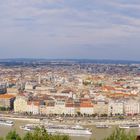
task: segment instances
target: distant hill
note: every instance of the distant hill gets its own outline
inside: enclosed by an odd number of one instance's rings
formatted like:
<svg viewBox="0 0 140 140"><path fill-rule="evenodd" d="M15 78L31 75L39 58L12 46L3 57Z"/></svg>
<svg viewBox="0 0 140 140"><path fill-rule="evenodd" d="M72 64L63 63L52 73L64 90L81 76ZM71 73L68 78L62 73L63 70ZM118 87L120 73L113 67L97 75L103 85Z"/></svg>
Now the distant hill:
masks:
<svg viewBox="0 0 140 140"><path fill-rule="evenodd" d="M38 64L36 65L41 64L42 66L42 64L46 65L44 64L50 64L54 63L53 64L57 63L58 65L58 63L65 64L129 64L127 65L134 64L140 64L140 61L123 60L106 60L108 59L104 60L106 59L103 60L99 59L101 60L97 59L42 59L26 58L18 58L16 59L0 59L0 65L11 66L26 65L35 64L33 65Z"/></svg>

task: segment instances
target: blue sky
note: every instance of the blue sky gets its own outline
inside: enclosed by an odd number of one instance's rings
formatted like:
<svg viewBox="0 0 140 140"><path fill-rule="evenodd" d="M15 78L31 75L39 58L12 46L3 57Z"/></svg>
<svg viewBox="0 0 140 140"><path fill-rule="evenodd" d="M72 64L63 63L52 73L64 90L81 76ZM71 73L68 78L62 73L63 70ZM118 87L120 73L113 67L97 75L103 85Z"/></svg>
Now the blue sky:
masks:
<svg viewBox="0 0 140 140"><path fill-rule="evenodd" d="M0 58L77 58L100 59L112 59L135 60L140 60L140 0L0 0Z"/></svg>

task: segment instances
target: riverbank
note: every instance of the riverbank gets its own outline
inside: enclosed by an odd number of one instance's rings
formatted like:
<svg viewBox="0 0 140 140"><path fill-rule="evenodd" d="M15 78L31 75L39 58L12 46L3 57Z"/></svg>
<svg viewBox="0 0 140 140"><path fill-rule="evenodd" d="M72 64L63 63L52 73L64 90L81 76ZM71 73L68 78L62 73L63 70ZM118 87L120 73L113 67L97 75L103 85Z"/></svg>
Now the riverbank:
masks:
<svg viewBox="0 0 140 140"><path fill-rule="evenodd" d="M8 119L13 120L28 121L38 123L40 122L40 119L36 119L28 118L20 118L8 117L0 117L0 119L7 119L10 120Z"/></svg>
<svg viewBox="0 0 140 140"><path fill-rule="evenodd" d="M84 121L80 122L82 121L77 121L73 120L73 121L68 120L66 121L60 121L62 122L54 121L48 121L51 123L61 124L59 123L64 124L72 125L73 123L73 125L76 124L82 125L85 126L95 126L101 124L105 124L115 126L122 124L136 124L134 123L138 124L136 123L140 124L140 121L133 121L129 120L121 121L109 121L111 120L103 121L95 121L87 122L89 121Z"/></svg>
<svg viewBox="0 0 140 140"><path fill-rule="evenodd" d="M39 120L34 118L19 118L21 117L15 118L10 117L6 117L3 119L12 120L14 121L14 125L12 127L1 125L0 126L0 136L1 136L5 137L7 133L11 131L11 130L15 130L22 136L27 132L25 131L24 131L19 127L25 125L29 123L38 123L44 122L48 123L46 122L57 124L64 124L68 125L79 124L87 128L92 129L93 134L92 135L90 139L88 139L86 138L88 137L71 137L71 140L88 140L92 139L101 140L106 137L110 135L117 127L118 129L118 123L119 125L120 121L115 121L115 122L110 120L102 121L92 120L92 122L84 121L78 121L77 119L73 120L65 120L61 121L48 119ZM107 123L112 126L108 128L100 128L102 129L96 128L96 126L95 125L101 123ZM121 121L121 123L128 123L126 122L133 123L139 123L139 121L132 121L128 120L130 121ZM139 129L133 129L136 133L136 134L140 134ZM127 130L127 131L131 130L131 129ZM2 119L1 116L0 118ZM114 125L115 124L117 125Z"/></svg>
<svg viewBox="0 0 140 140"><path fill-rule="evenodd" d="M34 116L30 116L11 114L0 114L0 119L17 120L23 121L27 121L35 123L47 123L64 124L72 125L75 124L79 124L85 126L89 125L88 126L92 125L91 126L100 124L115 125L115 126L118 125L122 124L139 123L140 125L140 119L135 120L127 119L119 120L115 120L107 119L109 120L101 119L96 119L88 118L90 119L81 117L75 118L71 117L67 118L59 117L60 118L56 117L48 117Z"/></svg>
<svg viewBox="0 0 140 140"><path fill-rule="evenodd" d="M27 116L18 116L7 114L0 114L0 119L4 119L13 120L28 121L38 123L40 122L40 119L38 118L31 118Z"/></svg>

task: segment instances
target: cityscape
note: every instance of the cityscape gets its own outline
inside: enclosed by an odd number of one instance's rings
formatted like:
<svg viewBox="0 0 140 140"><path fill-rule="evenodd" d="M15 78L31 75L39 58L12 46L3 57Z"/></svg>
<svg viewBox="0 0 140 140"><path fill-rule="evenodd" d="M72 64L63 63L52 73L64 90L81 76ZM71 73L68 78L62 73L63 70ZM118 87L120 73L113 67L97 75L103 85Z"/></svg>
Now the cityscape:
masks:
<svg viewBox="0 0 140 140"><path fill-rule="evenodd" d="M0 140L140 140L140 13L140 0L47 0L0 0Z"/></svg>
<svg viewBox="0 0 140 140"><path fill-rule="evenodd" d="M120 127L125 127L126 123L129 127L139 127L138 123L140 123L140 77L140 62L134 63L130 61L127 65L123 61L119 61L120 64L113 62L101 60L100 63L93 62L96 60L50 60L40 59L36 60L28 59L8 59L6 60L1 60L0 69L0 107L1 117L9 120L32 121L39 126L40 123L52 123L64 125L76 125L88 126L91 130L93 125L96 129L100 128L104 129L108 128L109 130L111 126ZM98 138L95 135L93 129L93 138ZM13 126L14 121L9 125ZM19 127L15 129L19 129Z"/></svg>
<svg viewBox="0 0 140 140"><path fill-rule="evenodd" d="M0 67L0 77L1 81L0 90L1 95L0 96L1 110L11 110L16 113L20 113L22 114L26 113L34 115L52 115L75 116L79 115L92 116L119 116L123 115L128 116L137 116L140 112L140 99L139 101L140 83L139 85L140 79L139 77L140 73L140 64L132 64L128 65L122 64L117 65L115 64L95 64L89 63L69 61L51 61L45 62L41 61L33 61L29 62L27 60L19 62L19 64L13 64L13 66L8 66L3 63Z"/></svg>

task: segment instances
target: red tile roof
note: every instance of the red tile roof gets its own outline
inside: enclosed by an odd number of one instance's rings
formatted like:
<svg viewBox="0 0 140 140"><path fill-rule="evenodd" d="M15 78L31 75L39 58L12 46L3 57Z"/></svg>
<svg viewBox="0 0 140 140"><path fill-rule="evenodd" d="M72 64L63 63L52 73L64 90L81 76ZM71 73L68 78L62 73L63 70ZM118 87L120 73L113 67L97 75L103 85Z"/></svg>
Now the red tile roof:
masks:
<svg viewBox="0 0 140 140"><path fill-rule="evenodd" d="M30 101L26 104L31 105L33 104L35 106L39 106L40 103L37 101Z"/></svg>
<svg viewBox="0 0 140 140"><path fill-rule="evenodd" d="M15 98L15 96L10 94L0 94L0 99L8 99Z"/></svg>

